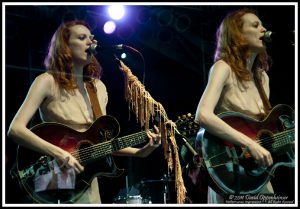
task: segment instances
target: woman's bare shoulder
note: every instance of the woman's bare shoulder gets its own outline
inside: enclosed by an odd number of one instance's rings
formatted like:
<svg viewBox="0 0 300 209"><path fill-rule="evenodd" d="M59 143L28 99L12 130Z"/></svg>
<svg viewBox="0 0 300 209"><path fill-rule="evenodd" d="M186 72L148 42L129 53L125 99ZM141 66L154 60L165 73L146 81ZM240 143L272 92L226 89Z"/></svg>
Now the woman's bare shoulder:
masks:
<svg viewBox="0 0 300 209"><path fill-rule="evenodd" d="M215 62L212 67L213 68L217 69L221 69L229 71L231 68L229 64L223 60L219 60Z"/></svg>
<svg viewBox="0 0 300 209"><path fill-rule="evenodd" d="M55 87L55 81L53 75L47 72L44 72L36 77L33 83L33 88L36 88L41 90L42 91L46 92L47 95L49 95L53 90L54 85Z"/></svg>
<svg viewBox="0 0 300 209"><path fill-rule="evenodd" d="M54 78L53 75L47 72L45 72L37 76L35 80L39 81L40 82L50 82L50 83L54 82Z"/></svg>
<svg viewBox="0 0 300 209"><path fill-rule="evenodd" d="M228 77L230 73L231 69L231 67L223 60L219 60L215 62L212 66L210 70L210 76L215 75Z"/></svg>

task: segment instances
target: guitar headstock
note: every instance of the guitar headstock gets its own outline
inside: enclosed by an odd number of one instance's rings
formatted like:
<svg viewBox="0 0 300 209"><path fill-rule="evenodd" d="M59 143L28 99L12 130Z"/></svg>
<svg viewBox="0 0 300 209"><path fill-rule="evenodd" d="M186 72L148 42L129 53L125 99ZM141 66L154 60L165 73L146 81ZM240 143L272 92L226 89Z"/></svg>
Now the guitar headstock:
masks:
<svg viewBox="0 0 300 209"><path fill-rule="evenodd" d="M196 136L197 133L200 128L200 125L195 122L194 123L195 116L190 113L188 113L188 114L180 116L178 116L178 118L176 122L175 121L178 130L183 136L188 137Z"/></svg>

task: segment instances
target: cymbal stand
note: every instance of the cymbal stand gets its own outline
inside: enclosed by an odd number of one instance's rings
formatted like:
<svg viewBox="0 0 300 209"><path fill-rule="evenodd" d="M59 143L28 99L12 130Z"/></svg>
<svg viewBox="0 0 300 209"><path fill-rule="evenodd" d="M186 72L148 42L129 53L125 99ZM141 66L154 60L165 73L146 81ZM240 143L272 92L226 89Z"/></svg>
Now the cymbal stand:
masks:
<svg viewBox="0 0 300 209"><path fill-rule="evenodd" d="M128 180L128 176L126 176L126 200L128 200L129 196L129 191Z"/></svg>
<svg viewBox="0 0 300 209"><path fill-rule="evenodd" d="M167 204L168 190L168 178L166 174L165 173L163 178L164 182L164 187L163 198L164 204Z"/></svg>

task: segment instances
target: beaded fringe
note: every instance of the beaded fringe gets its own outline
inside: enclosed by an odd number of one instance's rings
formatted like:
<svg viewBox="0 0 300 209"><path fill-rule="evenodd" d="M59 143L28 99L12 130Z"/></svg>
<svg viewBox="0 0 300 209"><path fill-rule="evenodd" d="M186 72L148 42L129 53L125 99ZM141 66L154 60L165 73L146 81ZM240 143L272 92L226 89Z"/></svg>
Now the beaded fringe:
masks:
<svg viewBox="0 0 300 209"><path fill-rule="evenodd" d="M179 157L178 152L178 147L176 143L175 136L175 123L168 119L167 115L162 105L154 100L149 93L145 89L144 85L139 81L137 77L133 75L130 69L120 60L120 70L124 73L125 85L125 99L129 105L129 111L131 110L135 113L137 122L140 122L141 126L146 128L144 129L148 132L150 119L153 121L155 116L159 118L159 126L161 134L162 145L164 149L164 156L167 161L168 165L168 169L172 172L175 166L175 186L177 193L177 203L183 204L186 196L186 189L184 185ZM170 142L167 141L169 135ZM171 145L172 147L168 146Z"/></svg>

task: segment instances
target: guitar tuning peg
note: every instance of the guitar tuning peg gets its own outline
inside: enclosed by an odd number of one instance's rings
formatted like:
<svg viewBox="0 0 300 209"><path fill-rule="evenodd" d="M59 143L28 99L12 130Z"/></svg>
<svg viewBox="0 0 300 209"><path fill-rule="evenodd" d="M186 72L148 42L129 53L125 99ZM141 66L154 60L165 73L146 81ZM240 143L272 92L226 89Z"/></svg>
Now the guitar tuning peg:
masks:
<svg viewBox="0 0 300 209"><path fill-rule="evenodd" d="M193 115L190 113L188 113L187 116L190 117Z"/></svg>
<svg viewBox="0 0 300 209"><path fill-rule="evenodd" d="M180 118L182 117L178 116L178 120L182 119Z"/></svg>
<svg viewBox="0 0 300 209"><path fill-rule="evenodd" d="M183 115L182 118L185 119L186 119L186 115Z"/></svg>

